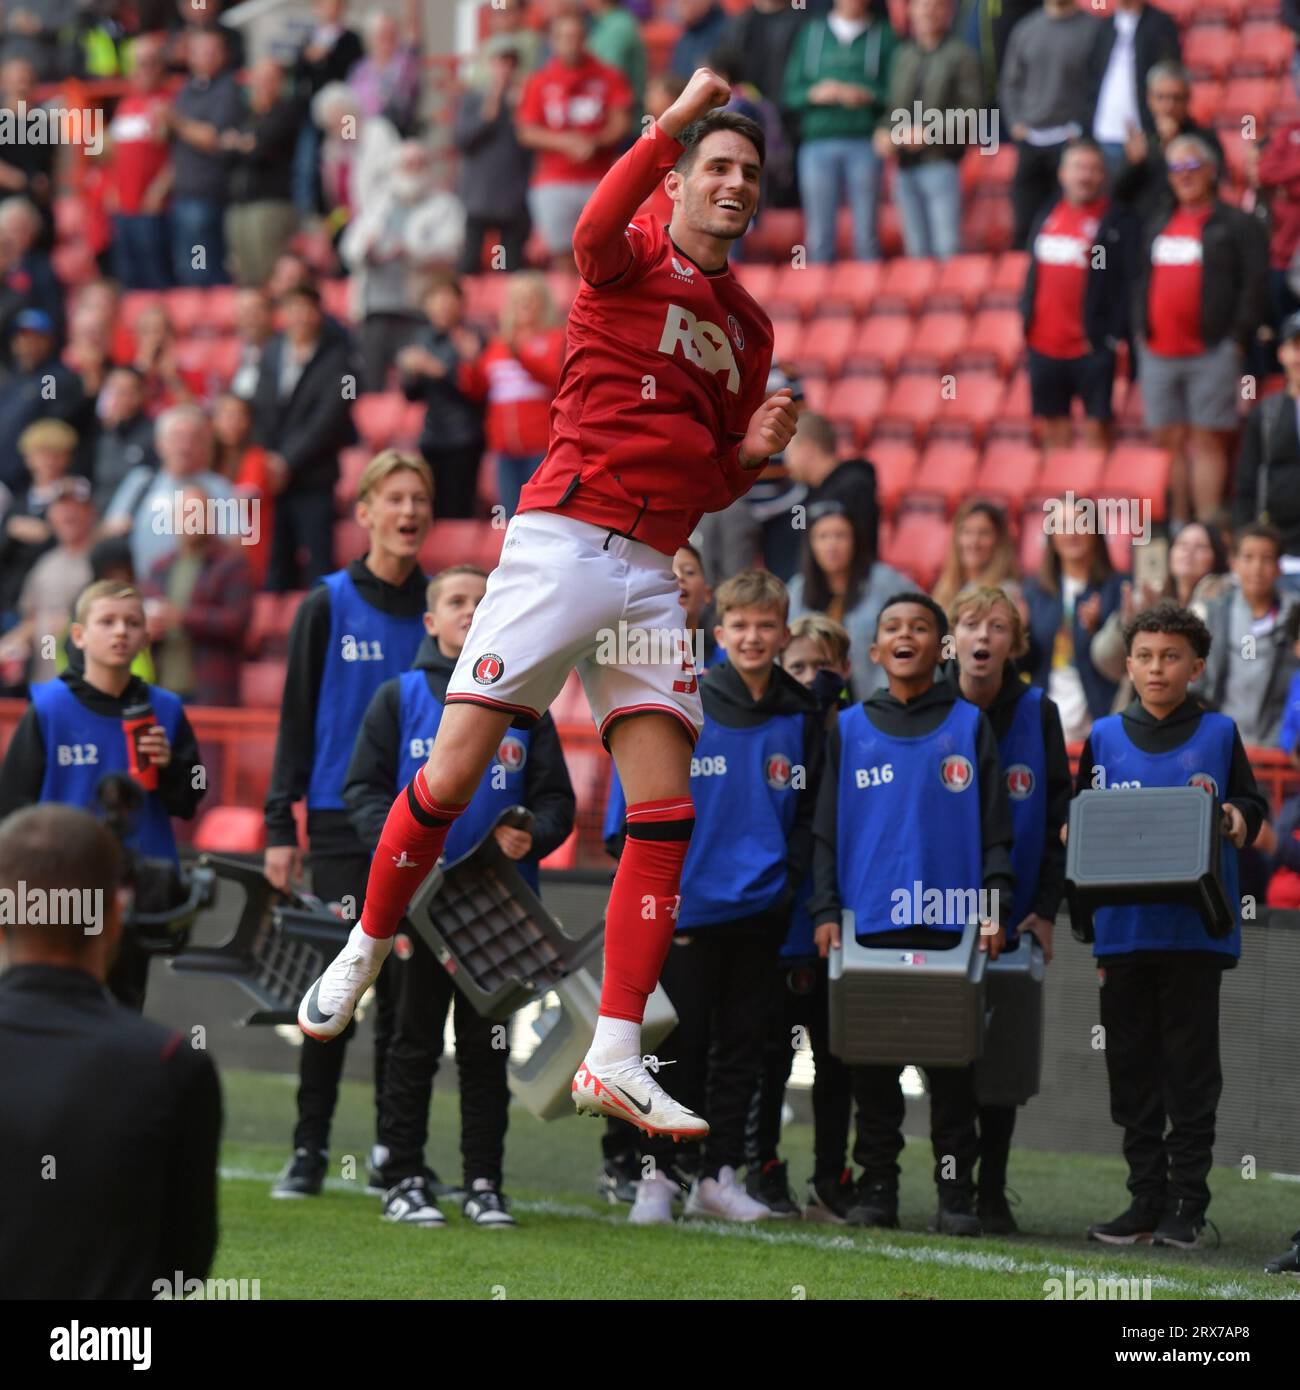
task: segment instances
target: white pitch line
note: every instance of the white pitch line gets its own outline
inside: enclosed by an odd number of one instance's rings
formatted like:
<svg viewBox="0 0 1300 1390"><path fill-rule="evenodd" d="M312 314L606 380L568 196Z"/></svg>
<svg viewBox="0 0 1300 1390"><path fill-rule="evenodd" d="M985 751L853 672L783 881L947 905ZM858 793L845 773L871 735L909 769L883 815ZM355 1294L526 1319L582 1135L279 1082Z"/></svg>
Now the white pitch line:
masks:
<svg viewBox="0 0 1300 1390"><path fill-rule="evenodd" d="M732 1225L694 1220L676 1222L674 1228L686 1233L835 1252L861 1252L907 1263L939 1265L993 1273L1064 1276L1069 1268L1088 1277L1112 1279L1150 1278L1153 1288L1214 1298L1300 1301L1300 1291L1265 1295L1248 1290L1237 1281L1202 1286L1164 1274L1140 1274L1136 1265L1128 1272L1102 1269L1090 1263L1069 1266L977 1251L963 1251L928 1245L902 1246L881 1242L860 1243L847 1235L820 1234L799 1230L775 1230L749 1225ZM511 1200L511 1207L521 1212L583 1220L619 1227L628 1225L625 1217L593 1211L590 1207L548 1199ZM247 1169L221 1168L222 1180L273 1182L277 1175ZM379 1199L359 1183L338 1179L325 1179L326 1189Z"/></svg>

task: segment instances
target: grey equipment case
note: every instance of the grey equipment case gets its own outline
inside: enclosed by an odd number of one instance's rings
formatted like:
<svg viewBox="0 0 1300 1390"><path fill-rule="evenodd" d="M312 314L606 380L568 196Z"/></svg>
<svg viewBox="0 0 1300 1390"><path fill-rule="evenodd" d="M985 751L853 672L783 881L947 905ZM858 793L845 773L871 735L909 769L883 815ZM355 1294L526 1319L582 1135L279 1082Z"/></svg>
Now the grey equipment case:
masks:
<svg viewBox="0 0 1300 1390"><path fill-rule="evenodd" d="M1232 932L1236 916L1221 882L1221 808L1218 798L1199 785L1181 787L1113 788L1083 791L1071 801L1067 844L1066 893L1074 936L1085 943L1094 940L1093 913L1096 907L1125 904L1176 903L1196 908L1210 936L1223 938Z"/></svg>
<svg viewBox="0 0 1300 1390"><path fill-rule="evenodd" d="M865 946L856 938L854 913L845 911L841 923L841 946L829 952L830 1051L850 1065L876 1064L959 1067L978 1060L983 1050L986 953L979 949L979 922L969 921L956 945L946 949Z"/></svg>
<svg viewBox="0 0 1300 1390"><path fill-rule="evenodd" d="M985 978L986 1000L984 1052L974 1069L978 1103L989 1106L1019 1106L1031 1099L1040 1090L1044 1029L1044 992L1045 962L1042 948L1031 934L1021 934L1017 947L987 962Z"/></svg>

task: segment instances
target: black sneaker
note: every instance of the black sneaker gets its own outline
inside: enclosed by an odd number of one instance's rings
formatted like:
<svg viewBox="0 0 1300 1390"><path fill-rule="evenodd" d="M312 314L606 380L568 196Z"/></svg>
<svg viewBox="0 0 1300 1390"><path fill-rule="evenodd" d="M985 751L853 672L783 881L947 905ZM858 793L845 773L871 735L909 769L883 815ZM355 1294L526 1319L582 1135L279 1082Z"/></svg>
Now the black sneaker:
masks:
<svg viewBox="0 0 1300 1390"><path fill-rule="evenodd" d="M445 1218L433 1199L422 1175L405 1178L385 1194L382 1215L382 1219L391 1222L431 1228L445 1226Z"/></svg>
<svg viewBox="0 0 1300 1390"><path fill-rule="evenodd" d="M803 1214L803 1220L843 1225L855 1196L855 1188L850 1169L844 1169L838 1176L815 1177L809 1181L807 1202Z"/></svg>
<svg viewBox="0 0 1300 1390"><path fill-rule="evenodd" d="M853 1194L844 1218L846 1224L865 1227L884 1228L898 1228L898 1197L897 1188L884 1182L875 1182L869 1184L859 1183Z"/></svg>
<svg viewBox="0 0 1300 1390"><path fill-rule="evenodd" d="M508 1209L508 1201L490 1179L474 1179L474 1183L464 1199L463 1214L475 1225L486 1228L500 1228L513 1227L517 1224Z"/></svg>
<svg viewBox="0 0 1300 1390"><path fill-rule="evenodd" d="M787 1163L774 1159L747 1173L745 1186L748 1195L768 1208L774 1218L798 1218L801 1213L789 1186Z"/></svg>
<svg viewBox="0 0 1300 1390"><path fill-rule="evenodd" d="M328 1163L327 1151L298 1147L270 1190L273 1199L296 1199L314 1196L321 1194Z"/></svg>
<svg viewBox="0 0 1300 1390"><path fill-rule="evenodd" d="M1086 1238L1109 1244L1122 1245L1150 1243L1161 1220L1161 1212L1145 1203L1134 1201L1124 1213L1109 1222L1095 1224L1088 1229Z"/></svg>
<svg viewBox="0 0 1300 1390"><path fill-rule="evenodd" d="M1183 1249L1193 1249L1197 1247L1206 1224L1203 1208L1187 1199L1179 1199L1162 1214L1152 1238L1153 1245L1172 1246Z"/></svg>
<svg viewBox="0 0 1300 1390"><path fill-rule="evenodd" d="M462 1201L465 1195L464 1189L453 1184L444 1183L433 1169L426 1165L423 1170L424 1180L430 1194L436 1199L446 1199L456 1202ZM390 1185L385 1183L382 1168L374 1166L372 1162L368 1170L367 1192L382 1196L390 1190Z"/></svg>
<svg viewBox="0 0 1300 1390"><path fill-rule="evenodd" d="M1265 1265L1265 1272L1272 1274L1287 1274L1300 1275L1300 1230L1292 1238L1292 1246L1290 1250Z"/></svg>
<svg viewBox="0 0 1300 1390"><path fill-rule="evenodd" d="M623 1203L631 1204L635 1202L637 1193L636 1185L641 1175L639 1163L635 1154L628 1153L605 1159L598 1181L598 1192L612 1205Z"/></svg>
<svg viewBox="0 0 1300 1390"><path fill-rule="evenodd" d="M1019 1228L1012 1212L1006 1191L1000 1190L992 1193L980 1193L977 1200L977 1214L984 1233L990 1235L1013 1235L1018 1233Z"/></svg>
<svg viewBox="0 0 1300 1390"><path fill-rule="evenodd" d="M983 1227L979 1217L976 1213L972 1195L961 1191L941 1191L936 1215L928 1227L931 1233L962 1237L977 1237L983 1234Z"/></svg>

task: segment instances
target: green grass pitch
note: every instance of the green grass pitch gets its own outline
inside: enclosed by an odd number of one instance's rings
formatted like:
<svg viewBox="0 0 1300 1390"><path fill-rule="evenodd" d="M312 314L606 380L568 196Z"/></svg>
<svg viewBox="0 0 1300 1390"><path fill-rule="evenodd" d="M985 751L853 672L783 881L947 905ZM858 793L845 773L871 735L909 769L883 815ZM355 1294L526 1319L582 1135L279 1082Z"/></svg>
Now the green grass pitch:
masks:
<svg viewBox="0 0 1300 1390"><path fill-rule="evenodd" d="M957 1240L924 1234L934 1205L928 1144L909 1140L903 1159L901 1230L875 1233L787 1220L743 1227L680 1221L671 1228L636 1229L626 1225L626 1207L610 1207L595 1194L601 1128L582 1118L543 1124L513 1105L506 1154L506 1189L520 1224L515 1230L481 1231L444 1202L449 1224L441 1230L403 1229L380 1220L379 1198L364 1192L365 1158L374 1133L370 1087L345 1082L335 1121L328 1188L319 1199L272 1201L268 1185L288 1155L296 1076L228 1071L222 1078L226 1112L220 1197L221 1240L212 1276L221 1279L257 1279L262 1299L986 1299L1044 1299L1044 1281L1073 1269L1075 1278L1150 1278L1152 1298L1300 1298L1300 1279L1266 1276L1261 1269L1300 1222L1300 1183L1215 1168L1211 1217L1224 1233L1221 1248L1190 1252L1148 1248L1110 1249L1083 1240L1087 1224L1117 1214L1126 1204L1123 1161L1111 1159L1013 1151L1010 1182L1023 1200L1016 1214L1026 1234L1010 1239ZM434 1096L429 1160L445 1179L460 1178L456 1097L445 1090ZM811 1127L792 1124L782 1142L798 1195L811 1171Z"/></svg>

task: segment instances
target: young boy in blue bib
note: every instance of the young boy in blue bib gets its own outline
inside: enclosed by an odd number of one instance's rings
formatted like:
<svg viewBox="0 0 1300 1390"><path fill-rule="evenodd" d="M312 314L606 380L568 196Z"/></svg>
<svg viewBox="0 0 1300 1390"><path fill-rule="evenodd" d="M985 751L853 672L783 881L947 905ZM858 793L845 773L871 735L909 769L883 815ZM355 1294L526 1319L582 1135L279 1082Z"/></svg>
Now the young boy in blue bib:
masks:
<svg viewBox="0 0 1300 1390"><path fill-rule="evenodd" d="M136 736L136 763L149 785L141 785L142 802L125 839L126 846L144 856L179 861L170 818L193 819L207 783L193 774L202 761L197 741L177 695L132 675L132 664L149 643L142 596L132 585L113 580L93 582L77 597L71 631L72 643L84 656L84 671L67 670L54 680L32 686L29 705L15 729L0 774L0 819L12 810L41 801L61 802L98 812L98 786L108 774L128 775L130 760L123 722L126 711L147 706L155 721ZM145 998L149 958L128 932L108 981L109 989L124 1004L141 1011Z"/></svg>
<svg viewBox="0 0 1300 1390"><path fill-rule="evenodd" d="M962 698L984 711L998 744L1013 827L1012 863L1015 881L1004 952L1014 952L1026 932L1038 940L1047 962L1052 959L1054 922L1064 891L1065 854L1061 834L1073 788L1059 710L1042 689L1028 684L1015 673L1014 660L1027 652L1028 641L1021 615L1011 598L999 587L975 587L960 592L951 611L957 670L952 674ZM1012 1235L1018 1230L1004 1191L1016 1112L1015 1106L979 1106L980 1159L976 1210L985 1234Z"/></svg>
<svg viewBox="0 0 1300 1390"><path fill-rule="evenodd" d="M506 1034L494 1022L479 1015L417 933L399 937L396 1017L380 1109L378 1139L387 1156L382 1168L385 1219L424 1227L445 1224L427 1177L424 1156L432 1085L442 1055L447 1012L454 1007L464 1185L463 1211L473 1223L486 1227L514 1225L501 1185L508 1102ZM424 640L409 671L379 688L366 711L347 772L343 795L363 844L373 853L396 791L408 784L424 761L442 716L447 686L487 582L486 572L470 564L442 570L427 586ZM553 720L546 713L531 730L508 730L475 795L449 834L443 854L449 864L467 855L490 832L535 892L539 889L538 862L565 841L575 821L575 798ZM532 829L493 826L503 811L522 805L534 814ZM409 943L409 958L403 959L403 941Z"/></svg>
<svg viewBox="0 0 1300 1390"><path fill-rule="evenodd" d="M815 700L775 662L787 639L788 593L781 581L767 571L750 570L733 577L717 588L717 638L728 658L700 678L705 723L690 766L696 825L684 866L675 935L660 979L678 1014L679 1024L660 1049L659 1066L675 1063L672 1084L683 1105L710 1114L710 1131L700 1146L698 1173L686 1201L685 1215L748 1222L772 1216L736 1179L744 1160L746 1122L759 1080L773 968L790 920L791 905L810 863L812 825L824 737ZM630 1219L635 1225L670 1222L676 1186L667 1174L677 1160L671 1142L658 1138L642 1146L655 1170L640 1182Z"/></svg>
<svg viewBox="0 0 1300 1390"><path fill-rule="evenodd" d="M1219 997L1222 972L1235 966L1241 950L1237 852L1254 840L1267 813L1234 721L1187 698L1188 686L1202 675L1211 642L1209 630L1196 614L1167 601L1138 613L1125 630L1126 666L1137 696L1123 713L1099 719L1081 750L1077 790L1199 786L1222 802L1222 879L1237 921L1229 937L1211 938L1195 908L1168 903L1096 909L1094 954L1099 964L1100 1006L1113 1121L1123 1128L1131 1205L1119 1218L1090 1227L1089 1238L1112 1244L1155 1243L1194 1249L1205 1224L1217 1106L1222 1087L1219 1047Z"/></svg>
<svg viewBox="0 0 1300 1390"><path fill-rule="evenodd" d="M841 913L852 911L858 940L875 947L939 950L955 946L967 924L962 920L929 925L899 918L899 891L914 897L917 882L926 898L934 891L984 892L980 944L995 959L1005 940L999 924L1010 909L1013 884L1011 819L996 740L987 717L946 682L936 684L936 668L948 627L946 613L925 594L907 592L889 598L879 615L870 656L886 673L888 686L841 713L830 735L815 824L814 891L809 907L821 956L840 941ZM854 1158L863 1170L847 1219L851 1225L897 1227L899 1163L905 1106L897 1066L853 1066L853 1091L858 1113ZM950 1235L980 1235L972 1178L979 1147L973 1064L958 1068L927 1068L938 1212L931 1229ZM927 915L914 906L905 918Z"/></svg>
<svg viewBox="0 0 1300 1390"><path fill-rule="evenodd" d="M354 515L369 537L367 554L322 579L303 599L291 627L280 722L266 808L265 874L273 885L284 890L300 878L302 864L292 806L301 798L306 803L312 891L325 902L343 902L355 918L363 908L370 858L355 832L342 797L344 775L362 717L377 687L408 669L423 638L426 579L417 558L433 517L433 477L421 457L389 449L377 454L362 470ZM277 1198L318 1196L325 1176L329 1134L345 1057L345 1047L330 1048L307 1034L299 1052L299 1085L293 1154L271 1192ZM393 1012L391 972L375 981L374 1077L377 1107L381 1094ZM343 1043L356 1032L350 1023Z"/></svg>

